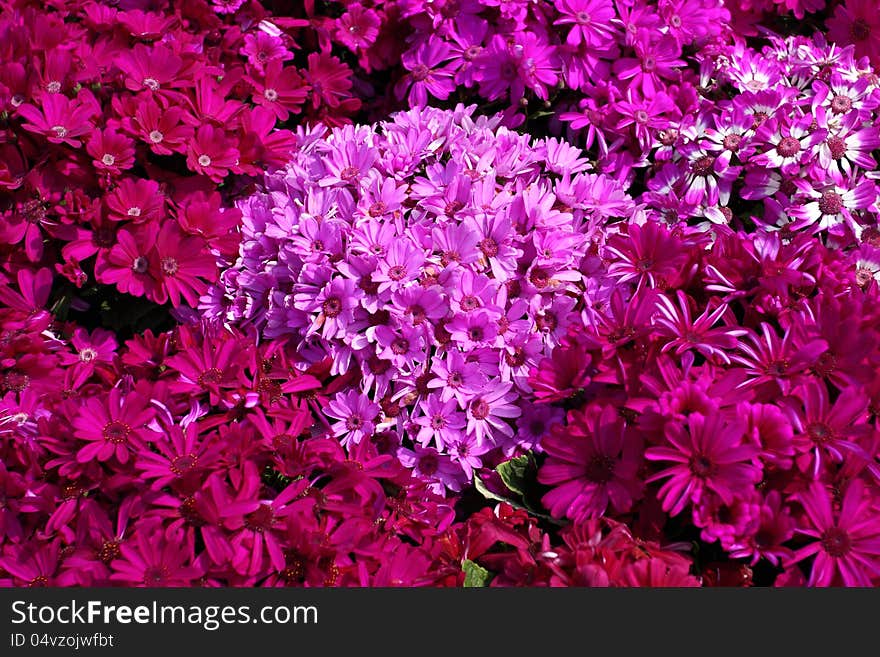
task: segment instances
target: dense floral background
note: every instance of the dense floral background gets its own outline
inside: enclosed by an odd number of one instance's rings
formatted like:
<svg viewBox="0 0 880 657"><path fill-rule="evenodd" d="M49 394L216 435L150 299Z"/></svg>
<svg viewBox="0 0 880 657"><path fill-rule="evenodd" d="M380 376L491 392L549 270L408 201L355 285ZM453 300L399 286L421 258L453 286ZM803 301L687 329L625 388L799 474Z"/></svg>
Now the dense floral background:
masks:
<svg viewBox="0 0 880 657"><path fill-rule="evenodd" d="M407 0L266 2L235 0L0 1L0 586L872 586L880 583L880 168L880 14L871 0Z"/></svg>

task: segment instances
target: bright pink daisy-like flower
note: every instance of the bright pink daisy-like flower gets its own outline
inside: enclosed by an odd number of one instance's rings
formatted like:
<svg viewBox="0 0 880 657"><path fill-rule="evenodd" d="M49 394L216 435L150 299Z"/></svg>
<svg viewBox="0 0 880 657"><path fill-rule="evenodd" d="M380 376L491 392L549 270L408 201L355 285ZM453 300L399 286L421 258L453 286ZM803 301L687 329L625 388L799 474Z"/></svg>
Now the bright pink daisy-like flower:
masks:
<svg viewBox="0 0 880 657"><path fill-rule="evenodd" d="M562 16L554 21L554 25L572 25L565 40L571 46L577 47L584 44L592 48L601 48L608 45L613 39L613 29L612 21L617 17L611 0L560 0L555 7Z"/></svg>
<svg viewBox="0 0 880 657"><path fill-rule="evenodd" d="M111 363L115 357L117 346L117 342L113 333L99 328L94 330L91 335L85 328L77 328L71 338L71 343L75 350L76 354L62 353L61 358L62 364L69 365L79 363L83 366L92 368L99 363Z"/></svg>
<svg viewBox="0 0 880 657"><path fill-rule="evenodd" d="M641 491L642 483L638 476L641 446L639 439L628 428L614 407L593 405L582 411L569 411L567 426L555 425L541 444L548 457L538 473L539 482L555 487L543 497L542 502L556 518L564 516L575 520L603 515L610 504L617 513L626 513Z"/></svg>
<svg viewBox="0 0 880 657"><path fill-rule="evenodd" d="M145 427L155 413L140 394L133 392L124 396L119 388L113 388L105 398L99 399L93 397L84 400L82 410L73 421L75 437L88 442L76 454L77 461L84 463L94 460L107 461L114 457L121 463L127 463L133 452L141 449L146 441L150 440L151 432Z"/></svg>
<svg viewBox="0 0 880 657"><path fill-rule="evenodd" d="M105 283L116 284L119 290L137 296L154 296L158 288L157 281L158 271L151 265L148 255L155 243L159 228L156 223L151 222L119 231L116 236L117 243L112 247L106 257L97 259L95 267L96 280Z"/></svg>
<svg viewBox="0 0 880 657"><path fill-rule="evenodd" d="M365 9L356 3L349 7L347 12L336 20L336 36L339 41L353 51L371 46L376 40L381 22L378 14L371 9Z"/></svg>
<svg viewBox="0 0 880 657"><path fill-rule="evenodd" d="M279 36L259 30L254 33L245 35L244 40L244 45L239 52L247 57L249 62L255 69L262 71L267 64L275 60L284 62L293 58L293 54L285 45L283 39Z"/></svg>
<svg viewBox="0 0 880 657"><path fill-rule="evenodd" d="M588 343L574 335L567 335L562 338L560 345L552 351L550 356L541 360L537 368L531 370L528 381L533 390L536 400L540 403L550 403L564 400L575 395L578 391L587 387L591 380L593 364L591 355L587 351Z"/></svg>
<svg viewBox="0 0 880 657"><path fill-rule="evenodd" d="M736 347L738 338L748 333L745 329L726 327L713 327L724 315L728 310L727 304L722 304L710 312L708 306L697 319L692 319L691 301L683 291L677 290L677 306L665 295L658 295L658 313L655 319L656 333L669 340L662 346L662 352L673 350L677 356L693 348L707 358L715 357L727 364L731 363L727 352Z"/></svg>
<svg viewBox="0 0 880 657"><path fill-rule="evenodd" d="M156 238L156 245L150 256L152 270L158 273L158 280L163 292L175 307L180 305L182 298L193 307L197 304L199 296L206 291L208 282L214 282L218 273L215 258L205 249L205 242L201 237L187 236L181 231L176 222L166 220Z"/></svg>
<svg viewBox="0 0 880 657"><path fill-rule="evenodd" d="M848 586L869 587L875 585L880 577L880 517L874 498L867 493L864 484L859 480L852 480L846 488L839 508L835 509L828 486L820 482L813 482L808 491L800 494L799 499L804 509L806 525L796 531L817 540L795 552L792 564L815 555L808 582L808 586Z"/></svg>
<svg viewBox="0 0 880 657"><path fill-rule="evenodd" d="M662 288L673 283L681 273L689 258L687 243L665 225L659 222L649 222L641 226L634 224L627 225L627 234L618 233L609 237L604 247L606 256L611 261L607 272L621 283L630 282Z"/></svg>
<svg viewBox="0 0 880 657"><path fill-rule="evenodd" d="M40 108L30 104L23 104L18 109L18 113L25 121L22 126L26 130L45 135L49 142L57 144L66 144L73 147L81 147L81 141L77 138L92 131L91 118L96 112L96 103L92 97L92 103L84 103L78 99L72 100L61 94L46 93L40 96Z"/></svg>
<svg viewBox="0 0 880 657"><path fill-rule="evenodd" d="M257 105L265 107L273 112L278 119L283 121L288 119L290 113L299 114L310 90L294 66L284 67L281 59L274 59L266 65L263 78L259 80L250 80L254 87L253 101Z"/></svg>
<svg viewBox="0 0 880 657"><path fill-rule="evenodd" d="M239 154L238 150L232 145L232 141L226 137L225 131L210 124L204 124L197 129L195 138L189 142L187 149L187 165L192 171L206 175L213 181L219 183L228 175L230 169L237 165Z"/></svg>
<svg viewBox="0 0 880 657"><path fill-rule="evenodd" d="M139 43L131 50L125 49L121 50L115 62L125 75L125 84L128 89L135 92L142 91L155 92L166 91L173 87L179 87L185 84L180 74L183 64L183 60L172 52L171 48L161 43L149 47Z"/></svg>
<svg viewBox="0 0 880 657"><path fill-rule="evenodd" d="M241 341L233 339L221 340L219 346L212 340L205 340L200 349L197 345L184 350L168 359L167 366L177 371L177 378L169 384L172 391L192 396L208 393L211 405L220 405L224 389L238 387L241 367L247 356L247 352L243 350Z"/></svg>
<svg viewBox="0 0 880 657"><path fill-rule="evenodd" d="M152 520L140 523L136 526L131 539L123 542L119 547L120 557L112 561L110 565L113 571L109 580L129 586L146 587L175 587L190 586L203 575L204 570L192 563L193 546L191 533L188 538L171 530L165 531L159 521Z"/></svg>
<svg viewBox="0 0 880 657"><path fill-rule="evenodd" d="M124 178L114 190L104 198L108 209L108 218L117 221L132 221L136 223L157 223L164 217L165 207L165 196L161 193L158 183L152 180L141 178Z"/></svg>
<svg viewBox="0 0 880 657"><path fill-rule="evenodd" d="M868 400L858 386L844 389L832 404L825 381L810 380L794 393L796 399L789 399L786 409L796 433L793 440L794 447L800 456L797 461L802 470L817 475L827 460L839 463L849 454L861 454L865 452L858 442L870 434L872 428L866 423Z"/></svg>
<svg viewBox="0 0 880 657"><path fill-rule="evenodd" d="M118 134L109 127L101 131L95 131L89 141L86 150L93 158L93 164L98 170L117 175L123 170L130 169L134 164L134 142L126 136Z"/></svg>
<svg viewBox="0 0 880 657"><path fill-rule="evenodd" d="M365 395L355 390L351 390L344 393L338 393L334 399L327 404L326 414L332 418L340 421L333 426L333 434L342 441L343 446L356 444L373 433L376 419L382 409L379 405L373 402Z"/></svg>
<svg viewBox="0 0 880 657"><path fill-rule="evenodd" d="M173 105L162 110L153 98L146 97L141 100L130 121L131 130L158 155L169 155L175 152L185 152L186 143L193 138L193 128L185 123L186 113L183 108Z"/></svg>
<svg viewBox="0 0 880 657"><path fill-rule="evenodd" d="M451 51L449 45L437 37L431 36L428 40L422 43L413 51L409 51L402 56L402 63L409 73L396 84L395 91L399 98L408 92L409 105L421 107L427 104L429 95L440 100L445 100L456 87L452 78L455 72L455 65L451 61Z"/></svg>
<svg viewBox="0 0 880 657"><path fill-rule="evenodd" d="M186 481L209 469L219 457L220 447L211 438L201 435L196 422L190 422L184 427L176 425L163 428L162 437L152 443L153 451L143 451L137 455L135 465L145 479L152 482L152 488L159 490L175 482Z"/></svg>
<svg viewBox="0 0 880 657"><path fill-rule="evenodd" d="M352 87L351 69L338 59L327 53L311 53L308 57L308 68L304 76L311 87L311 100L314 108L318 109L325 105L330 108L342 108L354 110L360 108L360 100L351 98L350 91Z"/></svg>
<svg viewBox="0 0 880 657"><path fill-rule="evenodd" d="M757 452L753 446L744 443L746 424L740 421L725 422L717 412L707 416L700 413L691 413L685 424L677 421L668 423L665 432L665 438L669 446L650 447L645 452L645 459L654 462L670 462L674 464L649 477L648 482L666 479L659 491L663 510L673 515L681 513L689 502L699 503L708 492L716 493L726 505L731 505L744 490L752 489L761 477L761 469L753 463Z"/></svg>

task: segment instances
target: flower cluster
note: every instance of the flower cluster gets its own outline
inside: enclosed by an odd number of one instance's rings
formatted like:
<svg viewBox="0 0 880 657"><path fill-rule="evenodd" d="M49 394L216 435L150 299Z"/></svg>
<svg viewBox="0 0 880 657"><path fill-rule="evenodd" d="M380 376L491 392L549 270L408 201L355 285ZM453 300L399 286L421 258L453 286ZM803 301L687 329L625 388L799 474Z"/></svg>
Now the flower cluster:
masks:
<svg viewBox="0 0 880 657"><path fill-rule="evenodd" d="M614 180L588 172L580 152L554 139L533 140L497 125L498 119L472 119L472 109L460 107L451 112L427 108L401 113L373 128L347 126L328 133L321 129L297 133L301 147L287 168L267 177L265 190L238 204L243 216L241 258L222 274L226 285L204 303L208 315L255 328L263 338L287 338L307 364L332 359L334 375L357 373L360 383L355 389L341 391L327 408L336 435L344 445L356 445L375 431L393 432L401 460L441 489L460 490L484 460L534 447L545 426L560 415L532 407L528 372L572 331L583 327L591 309L579 300L602 280L589 275L598 264L590 238L610 217L631 212L633 203Z"/></svg>
<svg viewBox="0 0 880 657"><path fill-rule="evenodd" d="M0 37L3 43L0 91L0 265L14 277L17 269L49 267L69 282L64 295L98 305L94 289L106 286L153 303L192 306L217 276L217 257L236 252L239 215L229 202L251 178L285 162L296 142L291 131L280 127L296 121L343 123L362 106L353 86L358 65L343 63L338 54L356 54L364 66L381 64L385 58L367 55L366 48L379 42L376 30L341 29L345 22L364 14L353 8L337 20L324 17L311 8L300 16L273 16L257 2L120 3L119 7L93 2L0 2Z"/></svg>
<svg viewBox="0 0 880 657"><path fill-rule="evenodd" d="M686 56L693 50L708 51L730 39L729 13L720 0L661 0L655 3L606 0L560 0L556 2L445 0L428 4L401 0L401 16L409 20L411 31L401 62L405 71L395 86L397 96L416 106L457 97L457 93L503 111L507 125L520 125L525 119L552 115L559 131L559 118L585 130L587 147L593 149L602 169L624 179L633 167L644 165L652 131L693 111L699 95L698 61Z"/></svg>
<svg viewBox="0 0 880 657"><path fill-rule="evenodd" d="M880 145L880 130L876 127L880 95L877 79L867 62L855 59L852 48L839 49L819 38L774 38L760 51L739 43L721 50L712 68L706 67L703 74L707 90L696 111L681 120L670 123L657 135L650 168L642 181L646 189L639 199L671 221L693 218L706 224L729 224L735 228L762 227L791 234L797 232L822 233L843 245L856 244L864 232L876 233L878 192L873 153Z"/></svg>
<svg viewBox="0 0 880 657"><path fill-rule="evenodd" d="M328 377L329 362L301 372L276 343L257 346L240 334L198 325L182 326L167 334L146 333L120 345L112 333L57 324L41 307L51 273L44 268L31 281L26 269L21 275L21 292L4 289L0 398L0 586L229 586L454 584L464 576L447 548L455 513L449 501L435 495L395 459L381 451L379 437L346 451L321 428L326 421L318 410L332 398L335 384Z"/></svg>
<svg viewBox="0 0 880 657"><path fill-rule="evenodd" d="M868 0L556 0L385 0L282 3L234 0L0 1L0 586L486 586L880 586L880 172L879 17Z"/></svg>

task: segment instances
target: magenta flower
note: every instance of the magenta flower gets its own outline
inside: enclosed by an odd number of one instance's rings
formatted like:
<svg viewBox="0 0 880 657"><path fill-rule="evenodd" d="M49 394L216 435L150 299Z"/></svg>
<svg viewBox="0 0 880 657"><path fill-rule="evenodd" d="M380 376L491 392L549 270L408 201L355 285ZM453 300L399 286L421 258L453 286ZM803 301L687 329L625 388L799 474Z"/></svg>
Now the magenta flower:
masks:
<svg viewBox="0 0 880 657"><path fill-rule="evenodd" d="M77 138L92 132L91 120L96 111L94 99L88 95L72 100L61 94L48 93L39 97L41 108L28 104L23 104L18 109L19 114L26 122L21 126L27 130L44 135L51 144L66 144L72 147L81 147L81 141Z"/></svg>
<svg viewBox="0 0 880 657"><path fill-rule="evenodd" d="M145 427L154 414L144 398L135 391L123 396L119 388L113 388L104 399L89 398L84 401L84 412L73 420L74 436L88 443L79 448L75 458L82 464L92 460L107 461L114 457L121 463L126 463L132 455L143 447L144 443L151 439L151 431Z"/></svg>
<svg viewBox="0 0 880 657"><path fill-rule="evenodd" d="M692 348L708 358L714 357L725 363L731 362L727 352L736 346L737 338L746 334L745 329L725 327L712 328L728 311L728 307L722 304L710 312L709 307L696 319L692 319L691 300L680 289L677 293L678 307L664 294L658 297L658 314L655 320L657 334L669 340L662 346L662 351L674 350L675 355L679 355Z"/></svg>
<svg viewBox="0 0 880 657"><path fill-rule="evenodd" d="M699 504L707 493L717 494L725 504L730 505L743 490L751 489L761 479L761 469L753 463L757 452L753 447L744 443L745 424L738 421L726 422L716 413L706 416L695 412L688 417L686 425L681 422L671 422L667 425L664 436L668 446L649 447L645 452L645 458L652 462L672 462L672 465L650 476L647 481L651 482L666 479L658 492L664 511L677 516L690 503Z"/></svg>
<svg viewBox="0 0 880 657"><path fill-rule="evenodd" d="M158 281L161 288L160 299L166 296L174 306L180 306L182 298L192 306L196 305L199 297L207 288L207 283L212 282L216 279L216 260L204 248L205 241L200 238L186 236L178 227L177 222L165 221L156 238L156 246L150 257L150 268L158 274Z"/></svg>
<svg viewBox="0 0 880 657"><path fill-rule="evenodd" d="M583 44L589 47L598 49L608 46L613 40L614 29L612 21L616 16L611 0L562 0L556 5L561 15L553 24L571 26L565 41L571 46L576 47Z"/></svg>
<svg viewBox="0 0 880 657"><path fill-rule="evenodd" d="M874 585L880 576L880 517L875 503L860 480L852 480L846 488L839 508L835 508L828 487L817 480L799 498L805 512L804 523L797 531L816 540L797 551L789 563L799 562L815 554L808 582L808 586L834 586L838 585L868 587Z"/></svg>
<svg viewBox="0 0 880 657"><path fill-rule="evenodd" d="M640 441L612 406L593 406L581 411L569 411L566 426L555 425L541 444L548 457L539 470L538 479L542 484L553 486L553 490L544 495L542 502L555 517L567 517L577 521L585 517L602 516L611 505L616 513L626 513L640 494L643 483L639 477L640 455Z"/></svg>
<svg viewBox="0 0 880 657"><path fill-rule="evenodd" d="M119 557L110 564L113 571L109 579L128 586L149 587L172 587L191 586L203 575L203 569L193 563L192 556L193 550L192 539L186 539L170 530L164 531L159 521L143 521L136 526L131 540L124 541L119 547Z"/></svg>
<svg viewBox="0 0 880 657"><path fill-rule="evenodd" d="M450 63L451 55L450 49L446 42L432 36L417 47L403 55L402 64L410 72L395 85L395 93L400 97L407 93L409 104L416 107L425 106L428 102L428 95L440 100L445 100L456 87L453 81L454 65Z"/></svg>

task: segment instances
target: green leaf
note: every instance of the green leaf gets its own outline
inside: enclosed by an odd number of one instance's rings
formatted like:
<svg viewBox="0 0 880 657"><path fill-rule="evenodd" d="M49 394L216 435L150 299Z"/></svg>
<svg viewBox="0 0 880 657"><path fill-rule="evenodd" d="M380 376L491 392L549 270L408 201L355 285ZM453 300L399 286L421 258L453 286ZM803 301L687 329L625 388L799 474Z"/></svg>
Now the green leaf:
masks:
<svg viewBox="0 0 880 657"><path fill-rule="evenodd" d="M531 453L511 459L499 465L495 468L502 480L509 490L521 496L525 495L528 483L529 473L533 463Z"/></svg>
<svg viewBox="0 0 880 657"><path fill-rule="evenodd" d="M493 576L491 572L469 559L465 559L462 564L462 570L465 574L465 577L463 586L468 588L477 587L487 587Z"/></svg>
<svg viewBox="0 0 880 657"><path fill-rule="evenodd" d="M481 495L487 499L512 504L516 503L512 500L501 496L489 490L482 481L479 476L475 474L474 479L475 488Z"/></svg>

